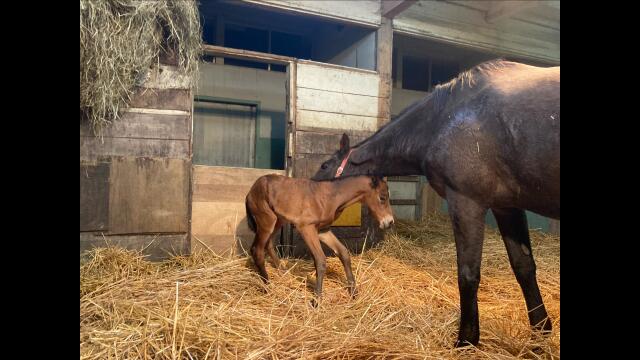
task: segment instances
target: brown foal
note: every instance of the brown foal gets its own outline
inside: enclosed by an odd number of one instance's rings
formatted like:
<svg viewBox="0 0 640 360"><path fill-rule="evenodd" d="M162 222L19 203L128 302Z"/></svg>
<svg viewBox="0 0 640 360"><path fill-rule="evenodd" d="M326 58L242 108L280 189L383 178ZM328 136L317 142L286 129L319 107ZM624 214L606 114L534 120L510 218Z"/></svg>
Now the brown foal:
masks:
<svg viewBox="0 0 640 360"><path fill-rule="evenodd" d="M330 181L314 181L306 179L285 177L280 175L266 175L259 178L252 187L246 198L246 206L247 218L250 229L256 233L251 252L255 264L264 282L269 281L265 266L264 251L268 251L274 267L279 268L279 259L275 252L271 240L284 223L292 223L302 236L314 259L317 277L315 292L317 299L321 299L323 279L326 269L326 257L319 243L322 242L334 251L340 259L344 267L350 292L355 295L355 281L352 271L349 251L330 231L319 233L320 229L327 229L340 215L345 208L357 202L365 204L382 229L388 228L394 221L389 199L387 182L378 177L362 176L341 178Z"/></svg>

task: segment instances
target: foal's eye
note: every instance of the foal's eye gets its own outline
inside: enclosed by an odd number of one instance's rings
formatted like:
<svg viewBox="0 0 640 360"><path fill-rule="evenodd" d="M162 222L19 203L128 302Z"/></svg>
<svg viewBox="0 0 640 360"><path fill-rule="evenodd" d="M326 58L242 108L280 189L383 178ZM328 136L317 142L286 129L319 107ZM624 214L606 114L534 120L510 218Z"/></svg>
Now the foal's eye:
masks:
<svg viewBox="0 0 640 360"><path fill-rule="evenodd" d="M328 163L324 162L326 163L324 163L321 165L321 169L324 170L328 167Z"/></svg>

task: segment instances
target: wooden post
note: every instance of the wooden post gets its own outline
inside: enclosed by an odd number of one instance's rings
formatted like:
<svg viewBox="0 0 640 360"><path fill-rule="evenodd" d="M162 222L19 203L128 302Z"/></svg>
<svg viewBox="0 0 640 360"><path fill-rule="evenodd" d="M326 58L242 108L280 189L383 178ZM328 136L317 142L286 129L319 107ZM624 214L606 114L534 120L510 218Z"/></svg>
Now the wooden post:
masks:
<svg viewBox="0 0 640 360"><path fill-rule="evenodd" d="M422 187L421 201L422 203L422 216L424 217L439 213L441 207L442 201L440 197L435 191L429 184L424 184Z"/></svg>
<svg viewBox="0 0 640 360"><path fill-rule="evenodd" d="M393 36L392 19L383 18L380 27L377 32L377 70L380 76L379 91L378 120L378 127L382 126L390 120L391 112L392 74L392 60Z"/></svg>
<svg viewBox="0 0 640 360"><path fill-rule="evenodd" d="M226 46L225 45L225 32L224 19L222 16L218 15L216 18L216 34L215 45L222 47ZM224 64L224 58L222 57L216 57L215 59L215 63L218 64Z"/></svg>
<svg viewBox="0 0 640 360"><path fill-rule="evenodd" d="M560 221L558 220L550 219L549 233L550 233L554 235L560 235Z"/></svg>

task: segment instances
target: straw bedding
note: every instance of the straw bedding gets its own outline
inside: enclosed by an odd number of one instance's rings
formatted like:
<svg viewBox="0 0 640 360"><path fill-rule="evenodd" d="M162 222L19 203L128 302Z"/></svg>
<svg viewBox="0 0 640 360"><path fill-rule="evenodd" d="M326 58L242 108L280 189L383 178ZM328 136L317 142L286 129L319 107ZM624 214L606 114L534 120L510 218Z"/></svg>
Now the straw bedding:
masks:
<svg viewBox="0 0 640 360"><path fill-rule="evenodd" d="M149 263L138 253L115 248L95 249L80 263L80 350L82 359L133 358L146 359L372 359L376 358L457 359L559 358L560 326L559 301L559 237L532 232L533 251L537 261L539 286L554 326L551 336L543 338L532 334L529 328L523 296L511 271L503 244L496 232L487 229L479 294L481 341L479 347L468 350L453 349L459 317L455 251L450 225L445 217L436 216L419 223L400 223L396 232L387 234L382 244L352 259L359 294L352 300L344 287L345 274L338 258L329 258L323 301L317 310L310 306L314 277L312 260L286 260L286 271L279 271L268 265L271 283L263 286L249 259L215 255L209 252L198 252L189 257L176 257L161 263Z"/></svg>

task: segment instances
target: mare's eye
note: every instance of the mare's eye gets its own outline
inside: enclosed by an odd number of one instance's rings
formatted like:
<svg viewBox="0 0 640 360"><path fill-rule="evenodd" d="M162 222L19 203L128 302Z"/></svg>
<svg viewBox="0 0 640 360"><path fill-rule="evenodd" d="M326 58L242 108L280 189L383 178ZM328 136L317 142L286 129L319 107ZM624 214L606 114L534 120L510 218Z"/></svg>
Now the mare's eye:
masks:
<svg viewBox="0 0 640 360"><path fill-rule="evenodd" d="M326 162L321 165L321 169L324 170L328 167L328 163Z"/></svg>

